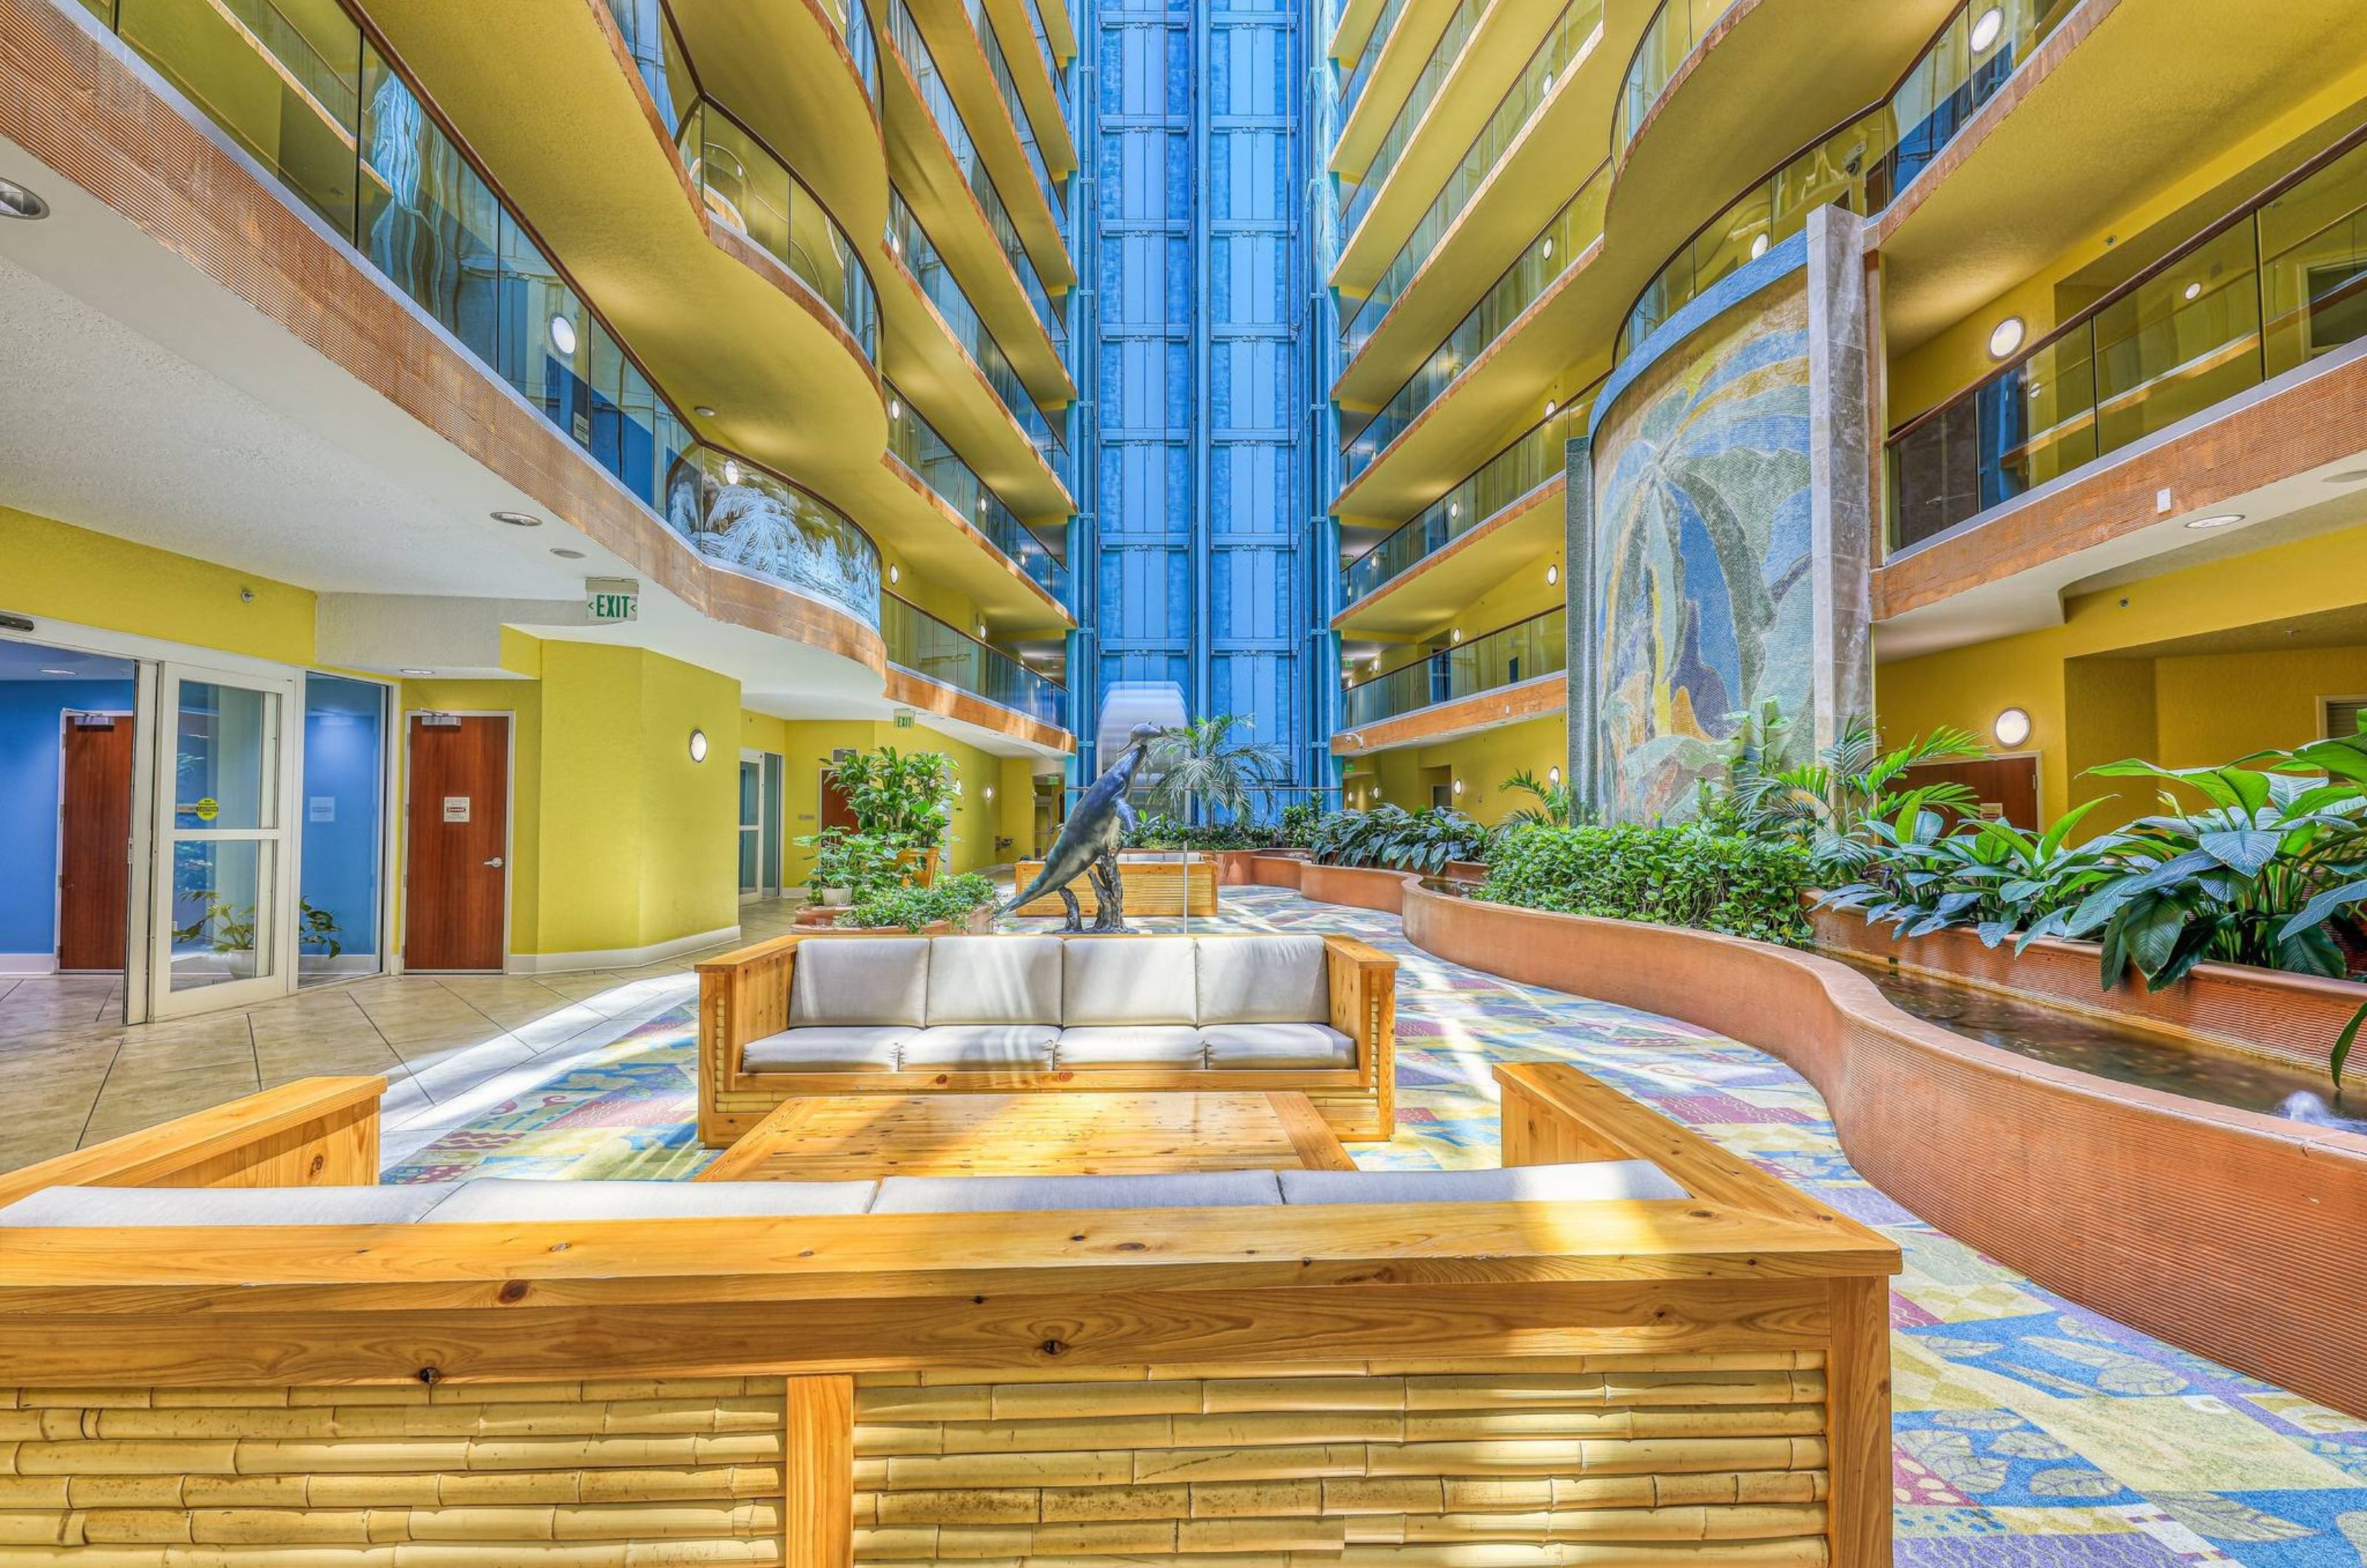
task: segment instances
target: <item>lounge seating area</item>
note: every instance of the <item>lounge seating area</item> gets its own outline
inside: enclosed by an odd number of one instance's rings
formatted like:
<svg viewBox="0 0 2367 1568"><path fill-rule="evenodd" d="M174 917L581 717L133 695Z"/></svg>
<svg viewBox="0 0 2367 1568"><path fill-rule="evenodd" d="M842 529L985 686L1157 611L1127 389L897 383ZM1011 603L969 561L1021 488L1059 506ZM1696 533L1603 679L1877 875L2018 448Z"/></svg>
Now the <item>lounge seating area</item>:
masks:
<svg viewBox="0 0 2367 1568"><path fill-rule="evenodd" d="M1305 1091L1342 1138L1388 1137L1394 1070L1394 961L1354 938L1313 935L889 937L795 934L701 963L700 1137L712 1146L731 1144L787 1098L855 1093L1280 1089Z"/></svg>

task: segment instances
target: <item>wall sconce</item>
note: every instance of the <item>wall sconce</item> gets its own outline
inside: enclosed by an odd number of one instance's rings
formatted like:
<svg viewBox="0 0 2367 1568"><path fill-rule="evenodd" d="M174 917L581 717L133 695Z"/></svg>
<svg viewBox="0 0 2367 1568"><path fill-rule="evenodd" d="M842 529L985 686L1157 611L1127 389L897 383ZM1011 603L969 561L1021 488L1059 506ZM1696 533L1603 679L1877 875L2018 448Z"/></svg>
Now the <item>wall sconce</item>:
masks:
<svg viewBox="0 0 2367 1568"><path fill-rule="evenodd" d="M689 755L694 763L703 763L708 753L708 739L702 729L694 728L690 733L688 739Z"/></svg>
<svg viewBox="0 0 2367 1568"><path fill-rule="evenodd" d="M1994 327L1988 341L1988 353L1993 359L2004 359L2017 351L2025 341L2027 327L2022 318L2017 315L2007 317Z"/></svg>
<svg viewBox="0 0 2367 1568"><path fill-rule="evenodd" d="M1465 785L1463 780L1457 778L1453 781L1452 787L1452 794L1458 798L1464 794Z"/></svg>
<svg viewBox="0 0 2367 1568"><path fill-rule="evenodd" d="M1561 781L1561 770L1557 766L1550 766L1548 770L1547 781L1550 787L1558 787Z"/></svg>
<svg viewBox="0 0 2367 1568"><path fill-rule="evenodd" d="M1560 580L1560 568L1558 563L1550 563L1547 569L1546 580L1549 586L1557 585Z"/></svg>
<svg viewBox="0 0 2367 1568"><path fill-rule="evenodd" d="M1463 635L1458 627L1451 631L1450 637L1452 645L1459 645L1463 639Z"/></svg>
<svg viewBox="0 0 2367 1568"><path fill-rule="evenodd" d="M2021 747L2030 739L2033 728L2031 715L2018 707L2010 707L1998 715L1993 727L1993 734L1999 744L2010 749Z"/></svg>
<svg viewBox="0 0 2367 1568"><path fill-rule="evenodd" d="M982 800L990 803L995 798L995 789L991 784L982 787Z"/></svg>

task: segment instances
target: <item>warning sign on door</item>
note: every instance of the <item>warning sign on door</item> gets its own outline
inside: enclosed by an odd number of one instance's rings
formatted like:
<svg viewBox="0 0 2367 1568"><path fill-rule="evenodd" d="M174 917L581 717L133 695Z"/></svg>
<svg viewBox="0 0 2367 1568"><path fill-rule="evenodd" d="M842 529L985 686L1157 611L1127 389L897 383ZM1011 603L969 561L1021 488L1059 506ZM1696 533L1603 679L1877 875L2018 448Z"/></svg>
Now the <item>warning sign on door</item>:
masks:
<svg viewBox="0 0 2367 1568"><path fill-rule="evenodd" d="M445 796L443 800L443 820L447 823L466 823L471 820L471 796Z"/></svg>

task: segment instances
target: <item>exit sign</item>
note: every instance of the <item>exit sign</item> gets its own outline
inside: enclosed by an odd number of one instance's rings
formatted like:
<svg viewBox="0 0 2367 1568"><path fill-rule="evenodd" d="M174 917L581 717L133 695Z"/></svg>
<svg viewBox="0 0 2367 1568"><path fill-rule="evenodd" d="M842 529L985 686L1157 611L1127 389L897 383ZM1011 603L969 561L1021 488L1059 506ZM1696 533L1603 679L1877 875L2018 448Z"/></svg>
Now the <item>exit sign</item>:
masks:
<svg viewBox="0 0 2367 1568"><path fill-rule="evenodd" d="M639 583L636 579L593 578L585 581L586 604L589 617L595 624L638 621Z"/></svg>

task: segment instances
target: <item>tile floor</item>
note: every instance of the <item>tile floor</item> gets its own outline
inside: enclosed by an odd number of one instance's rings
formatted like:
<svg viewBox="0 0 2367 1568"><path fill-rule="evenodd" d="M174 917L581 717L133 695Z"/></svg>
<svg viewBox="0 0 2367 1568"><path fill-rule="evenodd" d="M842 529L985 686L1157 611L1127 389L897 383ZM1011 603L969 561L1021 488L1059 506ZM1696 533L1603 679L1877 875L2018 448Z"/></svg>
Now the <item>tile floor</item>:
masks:
<svg viewBox="0 0 2367 1568"><path fill-rule="evenodd" d="M1484 1167L1497 1157L1490 1064L1510 1059L1569 1059L1898 1239L1908 1264L1893 1297L1897 1558L1903 1568L2358 1568L2367 1562L2367 1425L2152 1340L2052 1293L1915 1220L1852 1171L1815 1091L1772 1057L1669 1020L1506 981L1412 950L1392 917L1314 904L1276 889L1227 889L1225 924L1252 930L1341 930L1363 936L1400 957L1399 1138L1356 1151L1365 1166ZM126 1032L99 1022L101 992L62 981L0 993L0 1058L19 1092L0 1138L3 1166L310 1071L400 1070L386 1140L391 1181L484 1175L688 1177L710 1158L691 1135L694 984L683 961L625 975L476 981L410 979L309 997L230 1018ZM785 909L751 908L752 933L779 929Z"/></svg>

